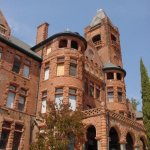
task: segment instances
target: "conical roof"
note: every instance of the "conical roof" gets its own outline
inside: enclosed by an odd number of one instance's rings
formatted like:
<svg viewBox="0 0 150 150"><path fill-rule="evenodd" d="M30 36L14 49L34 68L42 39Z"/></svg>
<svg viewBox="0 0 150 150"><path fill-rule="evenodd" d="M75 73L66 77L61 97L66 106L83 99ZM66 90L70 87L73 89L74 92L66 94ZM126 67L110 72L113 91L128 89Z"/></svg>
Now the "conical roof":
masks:
<svg viewBox="0 0 150 150"><path fill-rule="evenodd" d="M90 24L91 27L95 26L100 23L101 23L101 20L105 18L106 16L107 18L107 16L103 9L99 9L96 14L96 16L94 16Z"/></svg>

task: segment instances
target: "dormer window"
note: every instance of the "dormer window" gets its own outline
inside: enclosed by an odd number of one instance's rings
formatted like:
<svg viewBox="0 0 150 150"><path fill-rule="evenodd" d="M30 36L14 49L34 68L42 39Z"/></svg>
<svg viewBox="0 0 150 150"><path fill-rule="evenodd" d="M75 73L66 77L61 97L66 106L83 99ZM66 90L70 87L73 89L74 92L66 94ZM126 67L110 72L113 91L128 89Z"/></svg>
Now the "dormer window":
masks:
<svg viewBox="0 0 150 150"><path fill-rule="evenodd" d="M60 40L59 44L59 48L63 48L67 47L67 40L65 39L61 40Z"/></svg>
<svg viewBox="0 0 150 150"><path fill-rule="evenodd" d="M78 43L76 41L72 40L71 43L71 48L76 49L78 49Z"/></svg>
<svg viewBox="0 0 150 150"><path fill-rule="evenodd" d="M101 35L99 34L95 36L92 38L93 43L96 44L96 43L101 41Z"/></svg>
<svg viewBox="0 0 150 150"><path fill-rule="evenodd" d="M2 25L0 23L0 34L5 35L6 31L6 28Z"/></svg>

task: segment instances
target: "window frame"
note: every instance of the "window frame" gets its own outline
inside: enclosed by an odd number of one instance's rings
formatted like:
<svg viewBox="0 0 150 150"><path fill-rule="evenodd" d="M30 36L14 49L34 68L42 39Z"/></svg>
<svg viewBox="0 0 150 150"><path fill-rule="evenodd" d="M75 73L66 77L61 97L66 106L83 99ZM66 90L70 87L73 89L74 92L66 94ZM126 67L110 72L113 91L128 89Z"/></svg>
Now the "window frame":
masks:
<svg viewBox="0 0 150 150"><path fill-rule="evenodd" d="M112 87L108 87L107 90L107 98L108 102L114 102L114 88Z"/></svg>
<svg viewBox="0 0 150 150"><path fill-rule="evenodd" d="M44 75L44 80L48 80L50 75L50 63L48 61L46 64L45 62Z"/></svg>
<svg viewBox="0 0 150 150"><path fill-rule="evenodd" d="M31 65L31 61L27 59L24 60L23 69L23 75L25 78L29 78L30 76L30 71ZM25 65L29 70L28 69L28 74L27 77L25 71L24 73L25 69Z"/></svg>
<svg viewBox="0 0 150 150"><path fill-rule="evenodd" d="M55 90L55 104L58 109L60 108L60 106L63 102L63 97L64 87L56 87ZM61 97L58 102L57 96L60 96Z"/></svg>
<svg viewBox="0 0 150 150"><path fill-rule="evenodd" d="M72 76L76 76L77 74L77 59L71 58L70 58L69 71L69 75Z"/></svg>
<svg viewBox="0 0 150 150"><path fill-rule="evenodd" d="M64 76L65 74L65 57L63 56L61 57L57 57L57 64L56 75L59 76ZM63 69L62 68L63 72L60 72L61 68L60 70L60 67L64 68Z"/></svg>
<svg viewBox="0 0 150 150"><path fill-rule="evenodd" d="M44 91L42 91L42 97L41 97L41 112L43 114L46 113L46 109L47 109L47 94L49 94L47 93L47 90ZM43 105L43 102L45 103L45 106ZM46 107L45 109L44 107ZM43 107L44 106L44 107Z"/></svg>
<svg viewBox="0 0 150 150"><path fill-rule="evenodd" d="M13 66L12 66L12 71L18 74L20 73L20 69L21 69L21 56L20 56L17 54L15 55L15 57L14 57ZM19 59L17 60L17 59ZM18 57L18 58L17 58Z"/></svg>
<svg viewBox="0 0 150 150"><path fill-rule="evenodd" d="M69 91L68 91L68 103L69 103L69 109L70 109L74 111L76 110L76 104L77 104L76 101L77 101L77 89L73 87L69 87ZM71 103L74 100L75 101L75 103ZM70 105L73 104L74 105L73 107ZM74 97L74 99L72 97ZM75 105L74 104L75 104Z"/></svg>

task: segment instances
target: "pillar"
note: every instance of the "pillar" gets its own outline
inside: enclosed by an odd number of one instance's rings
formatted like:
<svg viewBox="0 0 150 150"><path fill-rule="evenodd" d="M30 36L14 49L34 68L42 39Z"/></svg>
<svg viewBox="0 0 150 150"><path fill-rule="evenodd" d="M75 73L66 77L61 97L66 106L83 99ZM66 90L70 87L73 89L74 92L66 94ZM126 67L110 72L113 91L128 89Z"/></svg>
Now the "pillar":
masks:
<svg viewBox="0 0 150 150"><path fill-rule="evenodd" d="M126 147L124 143L121 143L120 146L120 150L126 150Z"/></svg>

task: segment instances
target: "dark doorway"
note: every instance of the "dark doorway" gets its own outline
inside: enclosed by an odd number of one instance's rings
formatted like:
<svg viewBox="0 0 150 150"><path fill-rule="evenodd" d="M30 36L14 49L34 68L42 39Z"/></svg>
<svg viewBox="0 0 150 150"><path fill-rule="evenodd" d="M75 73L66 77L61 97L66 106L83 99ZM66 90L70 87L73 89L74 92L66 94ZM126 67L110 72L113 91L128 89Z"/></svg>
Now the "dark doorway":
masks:
<svg viewBox="0 0 150 150"><path fill-rule="evenodd" d="M117 131L116 132L115 128L111 128L109 134L109 150L120 150L119 137Z"/></svg>
<svg viewBox="0 0 150 150"><path fill-rule="evenodd" d="M87 141L85 144L85 150L97 150L97 140L95 139L96 135L96 130L94 126L90 126L87 130L87 135L86 133Z"/></svg>
<svg viewBox="0 0 150 150"><path fill-rule="evenodd" d="M134 150L133 145L133 140L129 132L126 137L126 143L127 141L126 146L126 150Z"/></svg>
<svg viewBox="0 0 150 150"><path fill-rule="evenodd" d="M141 150L146 150L146 145L143 138L140 138L142 145L141 149L142 148Z"/></svg>

